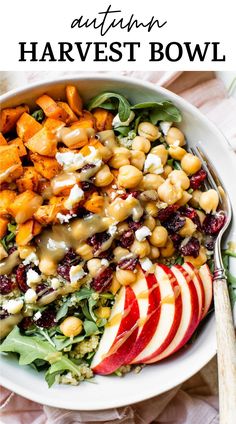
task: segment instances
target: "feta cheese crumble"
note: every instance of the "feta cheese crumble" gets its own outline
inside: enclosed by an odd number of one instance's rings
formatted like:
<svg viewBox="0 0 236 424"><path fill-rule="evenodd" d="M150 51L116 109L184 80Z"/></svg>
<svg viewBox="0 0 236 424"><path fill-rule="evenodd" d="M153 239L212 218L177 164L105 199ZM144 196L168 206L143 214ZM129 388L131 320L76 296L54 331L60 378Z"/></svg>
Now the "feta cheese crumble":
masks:
<svg viewBox="0 0 236 424"><path fill-rule="evenodd" d="M21 310L23 306L23 300L21 299L10 299L7 303L3 305L3 308L10 314L18 314Z"/></svg>
<svg viewBox="0 0 236 424"><path fill-rule="evenodd" d="M54 290L58 289L61 285L61 283L59 279L57 278L52 278L51 282L51 286Z"/></svg>
<svg viewBox="0 0 236 424"><path fill-rule="evenodd" d="M146 239L146 237L151 235L152 234L150 230L147 226L142 226L142 227L135 231L135 236L137 240L141 242L142 241Z"/></svg>
<svg viewBox="0 0 236 424"><path fill-rule="evenodd" d="M84 192L76 183L70 191L70 193L68 199L64 202L64 206L68 209L70 210L74 208L72 207L79 202L84 196Z"/></svg>
<svg viewBox="0 0 236 424"><path fill-rule="evenodd" d="M141 266L144 271L149 272L149 273L154 271L154 265L151 260L147 257L143 257L145 258L141 258L140 261Z"/></svg>
<svg viewBox="0 0 236 424"><path fill-rule="evenodd" d="M83 269L81 264L74 266L71 267L69 275L70 275L70 279L71 283L75 283L79 280L83 278L86 274L84 270Z"/></svg>
<svg viewBox="0 0 236 424"><path fill-rule="evenodd" d="M37 256L33 251L32 253L31 253L27 256L23 262L24 265L29 265L31 263L35 264L37 266L39 264L39 260Z"/></svg>
<svg viewBox="0 0 236 424"><path fill-rule="evenodd" d="M116 115L113 119L112 124L114 128L116 128L120 126L129 126L129 125L133 120L135 116L135 113L132 111L131 111L129 116L127 120L125 121L121 121L119 117L119 114Z"/></svg>
<svg viewBox="0 0 236 424"><path fill-rule="evenodd" d="M56 217L59 221L61 224L66 223L68 223L70 219L73 219L71 218L76 217L76 214L67 214L65 215L59 212L60 213L57 213Z"/></svg>
<svg viewBox="0 0 236 424"><path fill-rule="evenodd" d="M168 135L167 134L173 123L173 122L162 121L159 125L164 135Z"/></svg>
<svg viewBox="0 0 236 424"><path fill-rule="evenodd" d="M42 313L39 311L37 311L34 316L33 319L35 321L36 321L42 317Z"/></svg>
<svg viewBox="0 0 236 424"><path fill-rule="evenodd" d="M67 152L61 152L63 153L58 152L57 154L56 152L56 159L58 163L62 166L65 171L69 171L72 172L82 168L85 163L85 158L81 153Z"/></svg>
<svg viewBox="0 0 236 424"><path fill-rule="evenodd" d="M49 237L47 244L47 249L53 251L55 251L59 249L67 250L67 246L65 242L63 241L60 242L52 239L50 238Z"/></svg>
<svg viewBox="0 0 236 424"><path fill-rule="evenodd" d="M25 294L24 297L26 303L35 303L37 299L37 295L36 291L32 289L28 289Z"/></svg>
<svg viewBox="0 0 236 424"><path fill-rule="evenodd" d="M147 155L144 165L144 173L148 173L161 174L164 170L161 161L160 157L159 157L156 155L151 153Z"/></svg>
<svg viewBox="0 0 236 424"><path fill-rule="evenodd" d="M117 230L117 226L113 224L110 226L109 225L108 232L112 238L113 235L114 236Z"/></svg>
<svg viewBox="0 0 236 424"><path fill-rule="evenodd" d="M107 266L105 267L109 266L109 261L106 259L102 259L101 261L101 265L103 266Z"/></svg>
<svg viewBox="0 0 236 424"><path fill-rule="evenodd" d="M41 275L40 275L35 271L31 269L29 270L28 270L26 275L27 281L27 285L30 287L35 284L38 284L41 280Z"/></svg>

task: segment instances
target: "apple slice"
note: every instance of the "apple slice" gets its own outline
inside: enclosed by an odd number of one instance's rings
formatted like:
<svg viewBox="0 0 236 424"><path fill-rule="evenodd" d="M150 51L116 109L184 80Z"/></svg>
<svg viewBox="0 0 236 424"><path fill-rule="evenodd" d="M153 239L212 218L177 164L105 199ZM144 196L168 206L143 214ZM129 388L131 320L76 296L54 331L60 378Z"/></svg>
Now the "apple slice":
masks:
<svg viewBox="0 0 236 424"><path fill-rule="evenodd" d="M132 284L132 288L135 294L139 307L139 313L140 317L138 323L138 333L137 338L128 355L126 359L125 364L130 364L146 346L148 344L156 330L156 328L160 315L160 292L159 285L156 278L154 274L148 274L139 267L136 283Z"/></svg>
<svg viewBox="0 0 236 424"><path fill-rule="evenodd" d="M213 292L213 279L209 268L207 264L205 264L201 266L199 270L199 275L203 284L205 296L204 310L202 318L204 318L206 315L209 309L212 302Z"/></svg>
<svg viewBox="0 0 236 424"><path fill-rule="evenodd" d="M198 324L199 308L197 291L192 280L188 281L188 278L186 278L186 271L179 265L175 265L171 267L171 270L175 276L179 284L181 290L182 304L182 313L180 322L177 330L175 335L169 344L164 351L158 355L154 356L149 360L144 362L151 363L159 361L167 357L175 352L181 348L189 339L192 335L196 328Z"/></svg>
<svg viewBox="0 0 236 424"><path fill-rule="evenodd" d="M163 265L156 265L155 274L156 279L159 285L160 295L160 303L155 313L159 315L153 336L141 353L132 360L132 363L145 363L165 350L175 335L180 322L182 311L182 301L178 283L174 275L168 267Z"/></svg>
<svg viewBox="0 0 236 424"><path fill-rule="evenodd" d="M134 292L131 287L127 286L126 287L122 287L113 306L111 315L107 324L103 335L100 341L98 349L93 359L91 366L92 370L96 373L105 375L110 374L117 370L124 363L130 348L134 343L136 339L138 331L138 327L137 323L139 318L139 310L137 301Z"/></svg>
<svg viewBox="0 0 236 424"><path fill-rule="evenodd" d="M190 263L187 262L182 265L184 269L188 274L188 278L193 281L194 284L197 292L199 304L199 318L198 316L199 322L200 322L203 317L203 315L205 307L205 294L203 284L198 272L197 268L196 268Z"/></svg>

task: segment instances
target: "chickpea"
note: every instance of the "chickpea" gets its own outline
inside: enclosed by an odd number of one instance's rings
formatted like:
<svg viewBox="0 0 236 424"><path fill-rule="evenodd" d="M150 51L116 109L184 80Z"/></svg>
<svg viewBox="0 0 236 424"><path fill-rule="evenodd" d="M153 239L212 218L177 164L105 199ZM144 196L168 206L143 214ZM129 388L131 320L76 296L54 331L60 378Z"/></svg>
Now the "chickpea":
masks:
<svg viewBox="0 0 236 424"><path fill-rule="evenodd" d="M74 337L81 333L81 332L83 328L83 322L78 318L74 316L70 316L63 320L63 321L60 325L60 329L64 336L69 337Z"/></svg>
<svg viewBox="0 0 236 424"><path fill-rule="evenodd" d="M35 252L36 250L37 249L33 246L18 246L18 250L20 258L22 259L26 259L26 257L30 255L30 254Z"/></svg>
<svg viewBox="0 0 236 424"><path fill-rule="evenodd" d="M117 227L117 233L119 236L123 234L125 232L129 230L129 227L127 222L122 222L118 224Z"/></svg>
<svg viewBox="0 0 236 424"><path fill-rule="evenodd" d="M90 246L86 243L80 243L80 244L76 249L76 253L83 259L87 261L93 258L93 251L91 246Z"/></svg>
<svg viewBox="0 0 236 424"><path fill-rule="evenodd" d="M130 150L124 147L115 147L113 151L113 156L109 161L109 166L113 168L118 169L123 166L131 164L129 160L131 155Z"/></svg>
<svg viewBox="0 0 236 424"><path fill-rule="evenodd" d="M196 212L200 220L200 222L202 225L206 217L205 213L199 210L196 210Z"/></svg>
<svg viewBox="0 0 236 424"><path fill-rule="evenodd" d="M94 180L94 184L98 187L104 187L108 185L113 181L114 177L112 173L110 171L110 167L109 169L108 165L103 165L98 171L95 176Z"/></svg>
<svg viewBox="0 0 236 424"><path fill-rule="evenodd" d="M178 233L183 237L188 237L192 235L196 230L197 227L190 218L186 217L186 221L184 225L179 231Z"/></svg>
<svg viewBox="0 0 236 424"><path fill-rule="evenodd" d="M163 144L157 146L153 148L152 148L150 153L154 154L160 158L163 166L166 164L168 157L168 151Z"/></svg>
<svg viewBox="0 0 236 424"><path fill-rule="evenodd" d="M143 210L140 204L139 200L133 197L129 197L125 200L121 199L122 198L117 198L108 206L107 211L110 216L111 216L118 222L124 221L126 219L132 214L134 220L139 220L143 213Z"/></svg>
<svg viewBox="0 0 236 424"><path fill-rule="evenodd" d="M117 247L113 250L114 258L115 261L118 262L123 258L130 254L129 250L121 247L119 246Z"/></svg>
<svg viewBox="0 0 236 424"><path fill-rule="evenodd" d="M103 161L106 162L110 160L113 155L113 150L106 146L99 146L99 152L101 155Z"/></svg>
<svg viewBox="0 0 236 424"><path fill-rule="evenodd" d="M161 247L165 246L166 243L168 238L168 233L165 227L161 226L156 226L153 231L151 236L149 238L151 244L156 247Z"/></svg>
<svg viewBox="0 0 236 424"><path fill-rule="evenodd" d="M112 279L111 285L110 285L109 290L114 296L118 291L120 289L121 285L117 279L115 274Z"/></svg>
<svg viewBox="0 0 236 424"><path fill-rule="evenodd" d="M135 150L141 151L145 153L148 153L151 147L151 143L150 142L147 138L140 136L136 136L133 140L132 145L132 149Z"/></svg>
<svg viewBox="0 0 236 424"><path fill-rule="evenodd" d="M180 200L178 200L178 205L183 206L187 204L191 199L192 197L193 196L186 191L183 191L183 194Z"/></svg>
<svg viewBox="0 0 236 424"><path fill-rule="evenodd" d="M135 240L131 246L130 251L135 254L141 258L142 258L149 255L150 251L150 245L148 241L146 240L140 242L136 240Z"/></svg>
<svg viewBox="0 0 236 424"><path fill-rule="evenodd" d="M160 250L162 258L163 257L169 257L173 255L175 251L175 250L172 240L169 238L168 238L166 246L161 248Z"/></svg>
<svg viewBox="0 0 236 424"><path fill-rule="evenodd" d="M123 187L126 188L134 188L140 184L143 178L143 175L141 171L134 166L132 165L126 165L120 167L118 175L118 184Z"/></svg>
<svg viewBox="0 0 236 424"><path fill-rule="evenodd" d="M171 183L174 185L178 186L184 190L186 190L188 189L190 185L190 181L188 177L184 171L180 170L173 170L169 175L168 177Z"/></svg>
<svg viewBox="0 0 236 424"><path fill-rule="evenodd" d="M172 171L173 170L171 166L169 165L165 165L164 168L164 172L160 175L164 178L162 179L167 179L169 175ZM163 181L164 183L164 180Z"/></svg>
<svg viewBox="0 0 236 424"><path fill-rule="evenodd" d="M187 152L186 151L186 150L179 146L171 145L168 151L168 152L171 157L172 158L176 160L181 160Z"/></svg>
<svg viewBox="0 0 236 424"><path fill-rule="evenodd" d="M217 191L213 189L211 189L207 191L202 193L199 200L199 204L202 209L207 213L214 212L212 213L216 212L219 202L219 197Z"/></svg>
<svg viewBox="0 0 236 424"><path fill-rule="evenodd" d="M96 316L99 318L103 319L107 319L109 318L111 313L111 309L109 307L105 307L101 306L95 310Z"/></svg>
<svg viewBox="0 0 236 424"><path fill-rule="evenodd" d="M185 256L184 258L186 262L190 262L193 266L198 267L199 267L205 263L206 263L207 259L206 250L202 245L200 248L199 255L195 258L192 256Z"/></svg>
<svg viewBox="0 0 236 424"><path fill-rule="evenodd" d="M157 207L155 202L149 201L151 202L146 203L145 208L144 208L147 214L152 217L157 217L158 213L158 207Z"/></svg>
<svg viewBox="0 0 236 424"><path fill-rule="evenodd" d="M137 278L137 275L133 271L120 269L121 268L117 268L116 273L116 277L118 281L121 285L129 285L135 282Z"/></svg>
<svg viewBox="0 0 236 424"><path fill-rule="evenodd" d="M199 158L190 153L186 153L182 159L181 162L181 166L183 170L184 171L185 171L187 175L191 175L196 173L196 172L200 170L201 166L201 162Z"/></svg>
<svg viewBox="0 0 236 424"><path fill-rule="evenodd" d="M191 206L193 206L195 208L199 207L199 203L202 192L199 190L194 190L192 194L192 197L190 202Z"/></svg>
<svg viewBox="0 0 236 424"><path fill-rule="evenodd" d="M56 273L57 267L57 263L49 256L45 256L47 257L42 256L39 262L39 269L41 272L42 273L46 275L52 275Z"/></svg>
<svg viewBox="0 0 236 424"><path fill-rule="evenodd" d="M151 246L150 257L151 259L155 259L159 258L160 254L160 250L156 247L155 246Z"/></svg>
<svg viewBox="0 0 236 424"><path fill-rule="evenodd" d="M102 265L101 264L101 260L97 258L92 258L94 259L90 259L87 263L87 267L90 274L93 279L96 276Z"/></svg>
<svg viewBox="0 0 236 424"><path fill-rule="evenodd" d="M139 136L142 136L146 138L150 141L154 141L158 139L161 135L157 126L154 126L152 123L148 122L143 122L139 124L138 128L138 132Z"/></svg>
<svg viewBox="0 0 236 424"><path fill-rule="evenodd" d="M154 230L152 229L154 229L156 225L156 220L155 222L154 216L153 218L150 214L150 216L146 217L144 221L144 224L143 225L147 227L152 231Z"/></svg>
<svg viewBox="0 0 236 424"><path fill-rule="evenodd" d="M164 180L161 176L156 174L149 173L145 175L144 174L143 179L140 184L139 187L141 190L148 190L157 189L164 181Z"/></svg>
<svg viewBox="0 0 236 424"><path fill-rule="evenodd" d="M145 153L141 151L135 150L131 150L131 154L130 163L134 166L140 170L142 170L144 166L145 158Z"/></svg>
<svg viewBox="0 0 236 424"><path fill-rule="evenodd" d="M180 200L183 194L183 190L179 187L173 186L168 178L164 183L159 186L158 191L159 198L164 202L168 204L169 205L171 205Z"/></svg>
<svg viewBox="0 0 236 424"><path fill-rule="evenodd" d="M182 132L182 131L175 127L171 127L168 131L166 137L166 141L168 145L182 146L185 145L185 138L183 133Z"/></svg>

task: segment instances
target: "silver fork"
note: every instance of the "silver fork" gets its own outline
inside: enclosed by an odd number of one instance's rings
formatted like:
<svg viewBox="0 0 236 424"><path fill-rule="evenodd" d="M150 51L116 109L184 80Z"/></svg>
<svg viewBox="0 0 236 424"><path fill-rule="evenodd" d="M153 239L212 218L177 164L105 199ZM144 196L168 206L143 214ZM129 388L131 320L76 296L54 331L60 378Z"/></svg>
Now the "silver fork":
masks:
<svg viewBox="0 0 236 424"><path fill-rule="evenodd" d="M213 166L202 149L197 147L188 149L202 161L202 168L206 171L208 179L207 187L215 189L219 196L219 205L218 210L224 212L225 216L225 222L216 239L214 250L214 265L213 284L216 328L217 348L218 375L220 422L222 424L235 424L236 416L236 344L235 333L231 308L227 284L227 279L223 264L221 252L221 243L222 237L231 222L232 214L232 209L228 195Z"/></svg>

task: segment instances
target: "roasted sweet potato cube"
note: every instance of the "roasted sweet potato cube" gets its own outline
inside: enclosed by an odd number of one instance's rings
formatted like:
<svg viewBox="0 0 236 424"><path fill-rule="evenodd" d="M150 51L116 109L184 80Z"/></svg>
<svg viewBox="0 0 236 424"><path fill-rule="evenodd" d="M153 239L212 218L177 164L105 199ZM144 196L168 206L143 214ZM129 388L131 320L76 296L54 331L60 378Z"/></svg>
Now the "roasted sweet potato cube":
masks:
<svg viewBox="0 0 236 424"><path fill-rule="evenodd" d="M17 226L16 242L18 246L25 246L37 235L41 232L42 228L42 227L38 222L33 219L31 219Z"/></svg>
<svg viewBox="0 0 236 424"><path fill-rule="evenodd" d="M49 204L55 206L57 211L56 213L60 212L60 213L64 214L68 213L68 209L66 207L65 209L64 203L66 199L67 198L63 196L59 197L54 196L49 200Z"/></svg>
<svg viewBox="0 0 236 424"><path fill-rule="evenodd" d="M82 100L80 96L76 87L72 85L68 85L66 88L66 95L67 101L70 107L75 114L79 116L82 115L82 109L83 105Z"/></svg>
<svg viewBox="0 0 236 424"><path fill-rule="evenodd" d="M18 136L17 138L8 142L8 145L14 145L18 148L19 156L22 157L27 155L27 151L23 142Z"/></svg>
<svg viewBox="0 0 236 424"><path fill-rule="evenodd" d="M26 144L27 148L34 153L37 153L41 155L53 157L56 155L57 149L57 138L55 134L51 131L46 128L42 128L41 130L37 132L34 136L30 138Z"/></svg>
<svg viewBox="0 0 236 424"><path fill-rule="evenodd" d="M93 112L93 116L95 117L96 121L97 130L100 131L108 130L112 129L112 122L114 117L111 112L101 108L95 108Z"/></svg>
<svg viewBox="0 0 236 424"><path fill-rule="evenodd" d="M19 156L19 152L17 146L13 145L9 146L9 145L5 146L0 146L0 184L4 182L9 183L13 181L21 176L23 172L23 170L20 157Z"/></svg>
<svg viewBox="0 0 236 424"><path fill-rule="evenodd" d="M16 127L17 135L25 142L26 142L34 135L39 131L42 129L42 125L38 122L32 116L27 113L23 113L20 118L17 122Z"/></svg>
<svg viewBox="0 0 236 424"><path fill-rule="evenodd" d="M34 192L30 190L26 190L26 191L16 196L16 197L13 203L9 206L8 210L10 214L14 217L15 221L19 224L23 223L31 218L36 211L41 205L43 203L43 199L41 196Z"/></svg>
<svg viewBox="0 0 236 424"><path fill-rule="evenodd" d="M65 126L65 123L59 120L51 118L47 118L44 122L44 128L46 128L51 131L56 133L56 131L57 131Z"/></svg>
<svg viewBox="0 0 236 424"><path fill-rule="evenodd" d="M53 195L53 193L51 185L51 181L45 179L41 177L41 174L40 176L40 180L39 180L37 192L42 196L44 200L49 200Z"/></svg>
<svg viewBox="0 0 236 424"><path fill-rule="evenodd" d="M1 132L0 133L0 146L7 145L8 144L7 141Z"/></svg>
<svg viewBox="0 0 236 424"><path fill-rule="evenodd" d="M5 235L7 232L7 228L9 221L10 220L4 217L0 217L0 239L2 239Z"/></svg>
<svg viewBox="0 0 236 424"><path fill-rule="evenodd" d="M24 112L29 112L29 107L26 105L21 105L14 108L7 108L3 109L0 113L0 131L4 134L9 132L13 130L18 120Z"/></svg>
<svg viewBox="0 0 236 424"><path fill-rule="evenodd" d="M40 173L43 177L49 180L50 180L61 171L61 167L55 158L40 155L37 153L31 153L30 156L31 159L34 164L36 171Z"/></svg>
<svg viewBox="0 0 236 424"><path fill-rule="evenodd" d="M85 202L83 206L88 210L93 213L101 213L103 209L104 205L104 197L99 195L98 193L93 193L91 197Z"/></svg>
<svg viewBox="0 0 236 424"><path fill-rule="evenodd" d="M41 107L41 108L44 112L46 116L50 118L62 120L65 123L68 117L67 113L64 109L57 105L57 104L51 97L46 94L45 94L41 96L36 100L36 104Z"/></svg>
<svg viewBox="0 0 236 424"><path fill-rule="evenodd" d="M14 202L16 195L16 194L14 191L10 190L2 190L0 193L0 216L3 217L7 216L9 214L8 211L9 206Z"/></svg>
<svg viewBox="0 0 236 424"><path fill-rule="evenodd" d="M69 103L59 101L58 103L57 101L58 106L64 109L68 115L68 117L66 121L66 124L71 124L78 121L78 118L68 104Z"/></svg>
<svg viewBox="0 0 236 424"><path fill-rule="evenodd" d="M51 223L55 220L57 212L58 212L57 209L56 203L55 205L44 205L40 206L36 212L35 211L34 217L39 223L43 225L47 225Z"/></svg>
<svg viewBox="0 0 236 424"><path fill-rule="evenodd" d="M92 128L96 129L96 120L92 113L88 111L83 111L81 117L80 115L79 120L71 125L71 128Z"/></svg>
<svg viewBox="0 0 236 424"><path fill-rule="evenodd" d="M23 174L20 178L16 180L17 187L19 192L21 193L27 190L30 190L36 192L38 191L38 188L40 175L35 169L32 165L28 167L23 167Z"/></svg>

